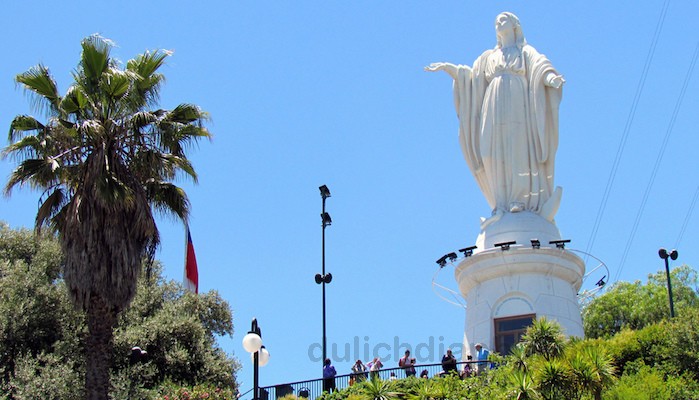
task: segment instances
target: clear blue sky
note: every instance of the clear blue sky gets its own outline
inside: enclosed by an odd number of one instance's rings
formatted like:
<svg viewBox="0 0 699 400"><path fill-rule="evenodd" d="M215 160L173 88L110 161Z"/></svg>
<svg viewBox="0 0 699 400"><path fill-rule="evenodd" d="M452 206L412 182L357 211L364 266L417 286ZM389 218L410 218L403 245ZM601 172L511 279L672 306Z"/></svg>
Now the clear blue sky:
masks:
<svg viewBox="0 0 699 400"><path fill-rule="evenodd" d="M441 60L470 65L482 51L495 45L493 20L501 10L519 15L527 41L549 57L565 78L555 182L565 190L556 222L573 249L586 250L626 124L664 2L656 1L627 3L602 1L430 1L302 1L290 2L244 1L127 1L113 2L75 1L35 1L32 10L16 1L3 4L4 23L0 27L4 55L0 70L0 126L8 127L14 115L31 112L29 100L14 84L13 76L40 62L49 66L64 92L78 59L81 39L97 31L119 44L114 54L124 61L147 49L165 48L175 51L167 66L161 105L169 109L181 102L194 102L211 113L213 139L192 150L191 157L201 177L199 186L184 183L193 205L191 228L199 264L200 291L218 290L234 309L235 336L219 341L225 350L239 357L244 367L238 377L244 391L252 386L251 360L240 344L253 316L258 318L272 361L261 370L261 385L319 377L322 365L309 359L309 347L321 340L321 290L312 277L321 270L320 184L327 184L333 194L326 206L334 221L327 231L327 269L335 278L327 288L328 335L343 357L346 343L365 360L376 349L395 367L394 340L414 346L434 340L433 361L440 359L439 347L463 340L464 311L439 299L430 288L438 257L475 242L480 217L490 212L460 153L449 76L423 72L424 65ZM697 267L699 254L696 209L678 245L677 241L699 183L697 172L699 84L696 70L691 76L633 241L629 239L699 38L696 31L699 2L677 1L670 3L644 87L591 253L605 262L620 280L641 280L664 266L656 254L659 247L679 247L679 262ZM165 263L167 278L182 280L184 234L181 224L164 219L160 225L164 242L157 256ZM0 217L13 227L32 226L39 194L23 188L0 200ZM455 288L451 267L438 276L441 283ZM5 181L14 163L0 160L0 177ZM348 373L351 362L335 361L339 373ZM628 242L627 259L621 263Z"/></svg>

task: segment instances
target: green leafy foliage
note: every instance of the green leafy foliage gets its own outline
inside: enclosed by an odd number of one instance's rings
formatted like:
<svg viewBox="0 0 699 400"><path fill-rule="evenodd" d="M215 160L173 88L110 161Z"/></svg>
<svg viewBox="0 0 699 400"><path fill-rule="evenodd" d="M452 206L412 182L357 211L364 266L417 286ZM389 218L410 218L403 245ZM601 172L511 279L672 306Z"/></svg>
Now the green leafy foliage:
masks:
<svg viewBox="0 0 699 400"><path fill-rule="evenodd" d="M13 230L0 221L0 399L85 399L83 388L85 365L83 348L87 332L84 314L72 305L60 275L62 255L58 241L50 234L38 235L27 229ZM181 285L162 279L160 263L155 262L148 278L145 273L139 282L138 293L131 306L120 317L114 338L114 365L111 372L112 399L149 399L167 395L171 398L185 398L182 390L192 393L209 393L210 398L231 398L230 393L236 389L235 373L239 368L238 362L217 346L216 337L233 333L232 314L228 304L214 291L196 295L184 291ZM147 351L148 355L142 362L132 365L128 358L134 345Z"/></svg>
<svg viewBox="0 0 699 400"><path fill-rule="evenodd" d="M586 337L592 338L603 337L610 337L626 328L636 330L669 317L669 302L665 270L649 275L647 284L636 281L632 283L626 282L618 282L610 289L587 304L583 310L583 324ZM673 269L671 273L671 279L673 290L673 297L676 314L679 316L690 310L699 306L698 280L696 271L684 265Z"/></svg>
<svg viewBox="0 0 699 400"><path fill-rule="evenodd" d="M606 393L605 398L611 400L643 399L654 400L689 400L699 398L699 384L695 381L685 375L667 375L657 369L639 362L637 366L628 368L626 373L620 378L618 384Z"/></svg>

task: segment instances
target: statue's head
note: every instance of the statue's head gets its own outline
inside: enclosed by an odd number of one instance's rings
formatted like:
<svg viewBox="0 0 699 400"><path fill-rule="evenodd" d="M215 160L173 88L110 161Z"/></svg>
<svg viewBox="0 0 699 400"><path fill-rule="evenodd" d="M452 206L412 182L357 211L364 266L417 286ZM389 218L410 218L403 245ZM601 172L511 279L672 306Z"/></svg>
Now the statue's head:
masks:
<svg viewBox="0 0 699 400"><path fill-rule="evenodd" d="M510 12L503 12L496 17L495 23L496 31L499 32L498 24L503 20L507 21L512 30L513 30L515 43L521 48L527 43L523 34L520 22L517 16ZM496 32L497 39L497 46L498 48L502 46L500 34Z"/></svg>

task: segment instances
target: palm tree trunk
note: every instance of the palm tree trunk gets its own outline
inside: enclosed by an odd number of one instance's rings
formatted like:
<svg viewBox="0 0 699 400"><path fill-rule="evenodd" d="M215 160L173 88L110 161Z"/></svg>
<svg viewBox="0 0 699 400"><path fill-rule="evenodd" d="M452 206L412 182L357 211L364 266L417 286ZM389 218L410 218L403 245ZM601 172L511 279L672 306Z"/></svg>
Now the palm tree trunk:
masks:
<svg viewBox="0 0 699 400"><path fill-rule="evenodd" d="M86 379L85 384L87 400L109 400L111 358L112 352L113 329L116 324L116 312L106 304L103 298L93 292L87 310L87 320L89 333L86 342Z"/></svg>

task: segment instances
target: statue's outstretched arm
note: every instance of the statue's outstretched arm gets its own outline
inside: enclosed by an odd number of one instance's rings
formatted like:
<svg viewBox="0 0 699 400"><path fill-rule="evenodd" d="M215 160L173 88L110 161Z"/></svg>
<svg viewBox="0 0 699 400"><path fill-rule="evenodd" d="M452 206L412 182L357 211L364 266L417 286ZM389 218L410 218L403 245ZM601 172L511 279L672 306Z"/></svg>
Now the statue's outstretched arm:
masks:
<svg viewBox="0 0 699 400"><path fill-rule="evenodd" d="M546 76L545 80L545 84L553 88L557 89L561 88L566 81L565 80L562 75L558 75L557 73L553 72L549 72Z"/></svg>
<svg viewBox="0 0 699 400"><path fill-rule="evenodd" d="M445 62L440 62L436 63L432 63L424 68L425 71L431 72L440 71L444 71L450 75L455 81L458 76L458 72L459 68L466 68L470 70L470 67L466 66L458 66L454 64Z"/></svg>

